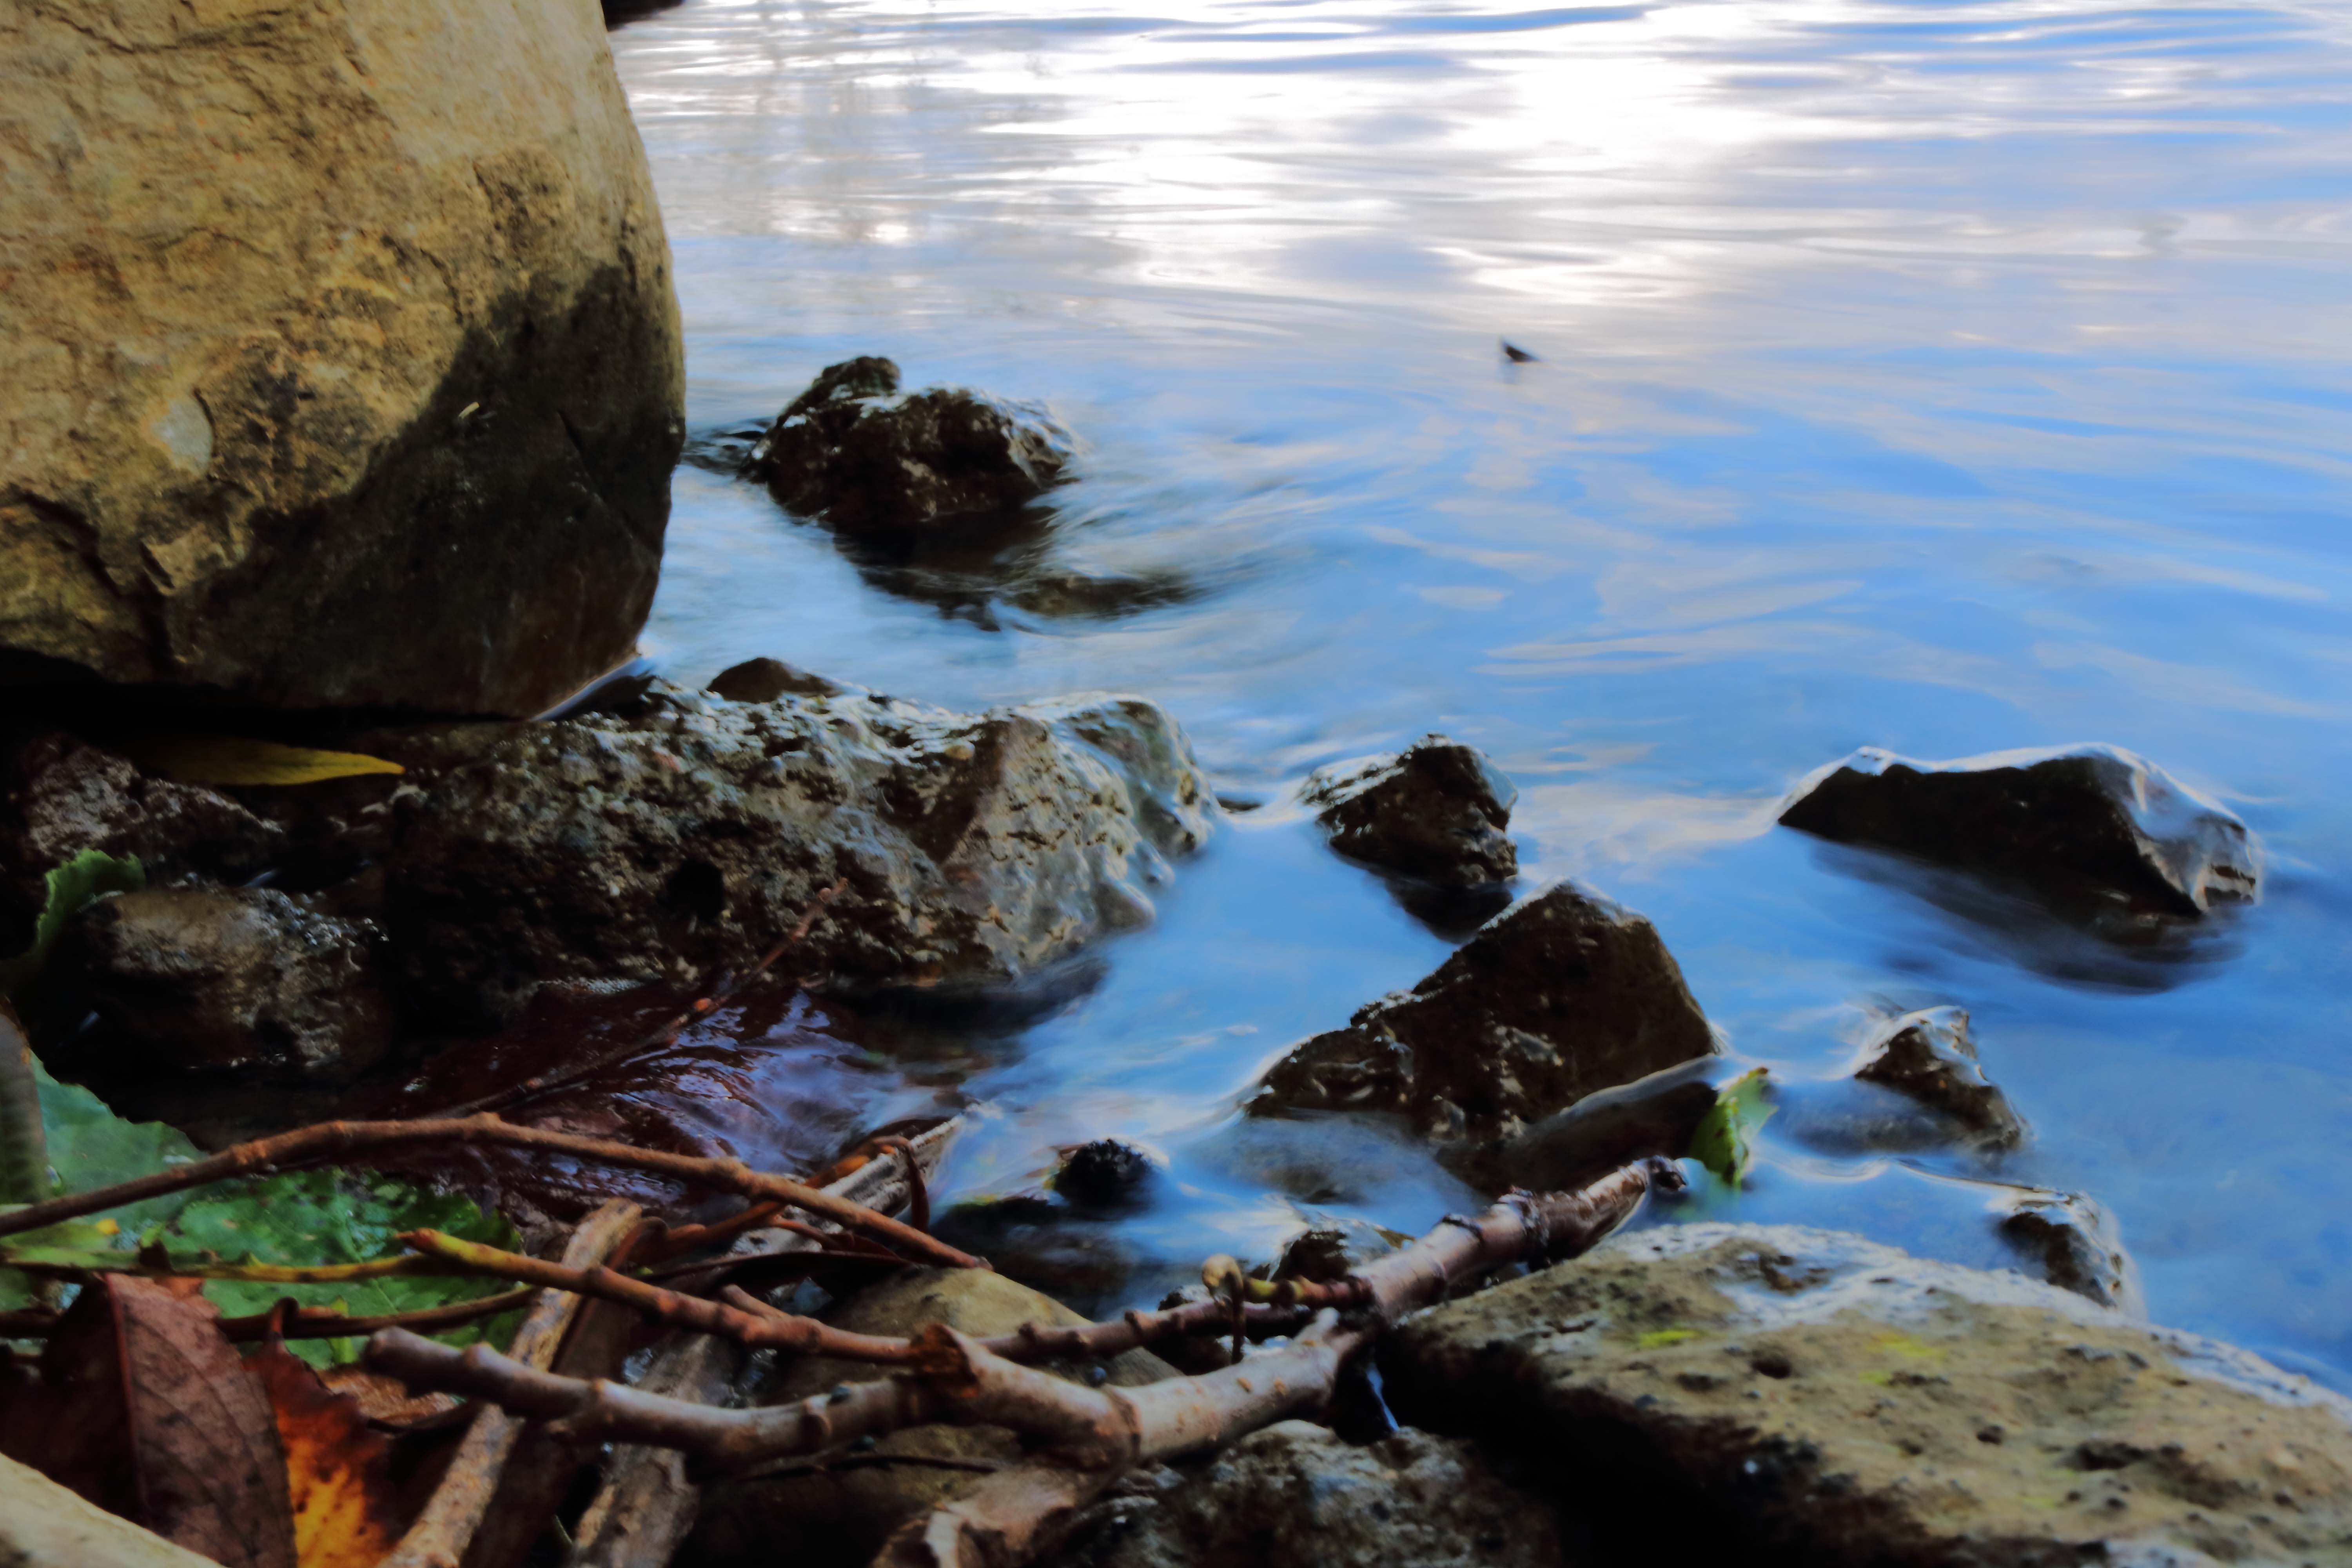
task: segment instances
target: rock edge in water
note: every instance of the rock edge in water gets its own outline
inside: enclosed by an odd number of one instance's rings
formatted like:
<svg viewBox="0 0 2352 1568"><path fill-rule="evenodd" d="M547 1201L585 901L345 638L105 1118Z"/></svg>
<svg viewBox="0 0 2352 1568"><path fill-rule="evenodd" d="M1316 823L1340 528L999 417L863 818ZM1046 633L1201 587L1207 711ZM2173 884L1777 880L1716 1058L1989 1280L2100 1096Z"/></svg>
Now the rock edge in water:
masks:
<svg viewBox="0 0 2352 1568"><path fill-rule="evenodd" d="M1397 754L1319 769L1310 775L1299 797L1318 816L1337 852L1362 862L1444 887L1472 888L1509 881L1518 874L1516 848L1506 831L1517 794L1509 780L1484 752L1432 732Z"/></svg>

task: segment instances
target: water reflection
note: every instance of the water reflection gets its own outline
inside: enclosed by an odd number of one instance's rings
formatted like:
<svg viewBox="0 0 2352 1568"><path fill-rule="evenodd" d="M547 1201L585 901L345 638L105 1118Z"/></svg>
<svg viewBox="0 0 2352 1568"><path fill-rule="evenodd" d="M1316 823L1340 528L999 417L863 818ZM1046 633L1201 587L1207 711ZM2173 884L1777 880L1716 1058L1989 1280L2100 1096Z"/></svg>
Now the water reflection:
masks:
<svg viewBox="0 0 2352 1568"><path fill-rule="evenodd" d="M689 679L756 654L950 704L1110 686L1149 692L1178 711L1224 791L1268 801L1183 870L1154 931L1114 944L1097 990L971 1056L966 1087L992 1108L949 1176L965 1193L1015 1192L1066 1142L1118 1133L1163 1151L1174 1195L1119 1230L1132 1291L1213 1247L1261 1256L1314 1200L1232 1149L1231 1100L1284 1045L1433 968L1445 945L1280 807L1309 768L1442 729L1493 754L1516 779L1528 879L1579 874L1654 918L1740 1058L1817 1077L1847 1052L1834 1022L1861 997L1969 1008L1987 1066L2038 1133L2002 1176L2094 1194L2117 1215L2158 1317L2352 1376L2352 1239L2327 1194L2352 1182L2352 1078L2338 1039L2352 970L2346 502L2352 490L2352 314L2339 309L2352 236L2352 23L2298 3L2092 10L2065 0L1767 0L1552 9L1456 0L1191 0L1142 14L977 0L692 0L614 36L677 248L697 429L765 417L828 362L887 353L911 376L1041 397L1087 445L1051 550L1094 575L1183 579L1193 595L1099 617L1012 605L1035 557L900 577L782 519L757 489L686 469L648 650ZM2084 740L2125 744L2244 815L2273 855L2267 900L2177 964L2109 963L2006 909L1949 913L1923 883L1866 876L1769 824L1794 780L1864 743L1931 757ZM1906 1165L1832 1161L1768 1134L1767 1174L1725 1212L1842 1224L1967 1262L1997 1260L1979 1214ZM1461 1200L1415 1150L1295 1152L1340 1170L1333 1208L1412 1229ZM961 574L960 611L919 590ZM1497 335L1544 357L1501 364Z"/></svg>

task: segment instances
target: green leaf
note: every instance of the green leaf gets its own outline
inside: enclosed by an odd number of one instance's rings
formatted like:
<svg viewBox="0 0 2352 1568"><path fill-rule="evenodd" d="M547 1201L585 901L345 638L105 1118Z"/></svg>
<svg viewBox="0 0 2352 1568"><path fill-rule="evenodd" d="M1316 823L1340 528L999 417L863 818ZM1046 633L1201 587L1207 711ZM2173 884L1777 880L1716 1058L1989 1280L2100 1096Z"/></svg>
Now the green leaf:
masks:
<svg viewBox="0 0 2352 1568"><path fill-rule="evenodd" d="M143 866L134 858L117 858L93 849L85 849L47 874L47 895L44 908L37 920L34 942L25 953L0 964L0 992L20 997L38 977L50 951L68 920L85 905L104 893L139 890L146 885Z"/></svg>
<svg viewBox="0 0 2352 1568"><path fill-rule="evenodd" d="M437 1194L409 1181L373 1173L326 1170L284 1173L205 1189L167 1223L152 1227L140 1238L173 1251L205 1250L227 1260L312 1265L358 1262L398 1253L401 1232L426 1227L513 1250L519 1243L512 1226L461 1197ZM265 1312L279 1299L290 1297L306 1307L340 1308L358 1317L400 1312L467 1300L512 1288L498 1279L417 1276L309 1285L214 1280L204 1290L228 1317ZM356 1341L295 1341L289 1348L314 1363L355 1359ZM499 1330L499 1320L447 1331L450 1342L470 1342Z"/></svg>
<svg viewBox="0 0 2352 1568"><path fill-rule="evenodd" d="M1698 1162L1721 1181L1737 1189L1753 1162L1752 1138L1775 1110L1766 1100L1767 1069L1759 1066L1723 1085L1712 1108L1701 1121L1685 1156Z"/></svg>
<svg viewBox="0 0 2352 1568"><path fill-rule="evenodd" d="M121 743L124 752L145 771L184 784L235 786L297 785L349 776L404 773L401 763L364 754L316 749L236 736L163 735L143 737Z"/></svg>

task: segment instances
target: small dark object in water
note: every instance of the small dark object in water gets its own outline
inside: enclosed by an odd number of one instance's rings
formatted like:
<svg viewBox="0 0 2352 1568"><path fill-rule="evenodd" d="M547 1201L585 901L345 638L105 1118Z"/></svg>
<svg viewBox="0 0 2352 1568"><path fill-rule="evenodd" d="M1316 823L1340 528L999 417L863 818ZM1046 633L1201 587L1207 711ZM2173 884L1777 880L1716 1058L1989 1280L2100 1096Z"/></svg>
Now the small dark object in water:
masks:
<svg viewBox="0 0 2352 1568"><path fill-rule="evenodd" d="M837 683L771 658L756 658L732 666L714 677L706 689L710 694L736 702L767 702L787 694L808 696L835 696L846 689Z"/></svg>
<svg viewBox="0 0 2352 1568"><path fill-rule="evenodd" d="M1114 1140L1099 1140L1081 1146L1070 1153L1053 1179L1054 1189L1074 1205L1088 1208L1110 1208L1134 1202L1154 1169L1149 1158L1136 1148Z"/></svg>
<svg viewBox="0 0 2352 1568"><path fill-rule="evenodd" d="M1514 363L1538 363L1540 356L1517 346L1506 340L1500 340L1501 352L1507 362Z"/></svg>
<svg viewBox="0 0 2352 1568"><path fill-rule="evenodd" d="M1517 790L1493 762L1479 752L1437 733L1424 736L1396 755L1317 770L1300 795L1329 834L1333 847L1349 858L1444 887L1480 887L1510 880L1517 873L1516 850L1506 831Z"/></svg>

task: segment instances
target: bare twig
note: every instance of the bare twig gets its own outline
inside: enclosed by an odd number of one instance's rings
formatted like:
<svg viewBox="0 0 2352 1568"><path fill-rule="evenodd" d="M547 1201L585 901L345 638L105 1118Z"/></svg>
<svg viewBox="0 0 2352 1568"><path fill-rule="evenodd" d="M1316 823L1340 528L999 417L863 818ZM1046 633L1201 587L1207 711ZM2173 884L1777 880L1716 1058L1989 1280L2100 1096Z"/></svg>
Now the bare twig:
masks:
<svg viewBox="0 0 2352 1568"><path fill-rule="evenodd" d="M985 1263L899 1222L786 1177L752 1171L740 1161L697 1158L534 1127L517 1126L487 1114L466 1118L326 1122L236 1146L218 1154L113 1185L0 1213L0 1236L18 1233L226 1179L324 1163L346 1163L374 1151L431 1143L481 1144L524 1148L660 1174L685 1184L736 1192L754 1200L782 1202L884 1242L912 1258L955 1268L986 1267Z"/></svg>
<svg viewBox="0 0 2352 1568"><path fill-rule="evenodd" d="M458 1568L494 1493L522 1426L512 1412L486 1407L478 1413L451 1461L446 1478L411 1527L378 1568ZM580 1296L546 1291L527 1314L510 1346L510 1365L532 1372L551 1363L583 1301ZM636 1205L614 1200L590 1215L574 1232L563 1253L566 1265L593 1267L627 1240L640 1221ZM405 1330L391 1329L378 1335L407 1335Z"/></svg>
<svg viewBox="0 0 2352 1568"><path fill-rule="evenodd" d="M300 1306L285 1315L280 1333L287 1339L363 1337L386 1328L402 1328L423 1332L439 1331L528 1306L540 1292L527 1288L436 1307L368 1317L352 1317L333 1309ZM271 1331L271 1312L217 1320L216 1326L232 1342L254 1342L267 1338Z"/></svg>

